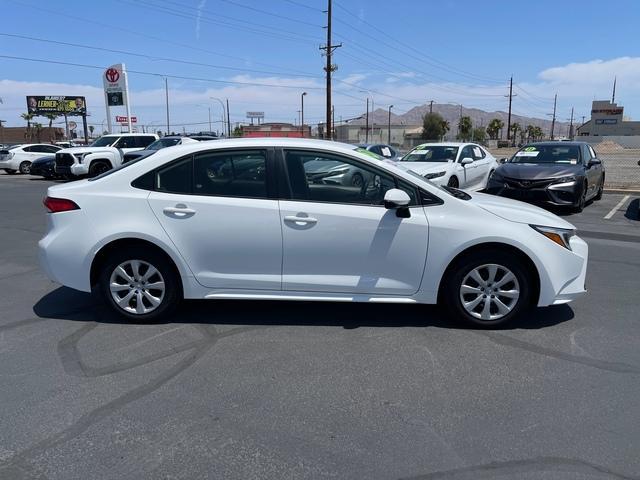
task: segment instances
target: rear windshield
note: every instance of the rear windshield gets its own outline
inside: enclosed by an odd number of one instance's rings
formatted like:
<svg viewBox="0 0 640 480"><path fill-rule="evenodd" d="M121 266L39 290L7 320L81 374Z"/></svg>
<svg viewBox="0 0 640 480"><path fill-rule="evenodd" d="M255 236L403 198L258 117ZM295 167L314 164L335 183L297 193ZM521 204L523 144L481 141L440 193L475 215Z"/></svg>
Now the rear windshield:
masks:
<svg viewBox="0 0 640 480"><path fill-rule="evenodd" d="M400 159L401 162L444 162L455 161L458 153L458 147L452 146L419 146Z"/></svg>
<svg viewBox="0 0 640 480"><path fill-rule="evenodd" d="M107 171L95 177L87 179L89 182L97 180L103 178L112 174L122 169L126 168L139 162L149 157L147 156L142 156L122 164L118 167Z"/></svg>
<svg viewBox="0 0 640 480"><path fill-rule="evenodd" d="M575 145L537 145L533 146L526 146L517 152L509 161L511 163L524 163L547 164L564 164L575 165L581 163L580 147Z"/></svg>
<svg viewBox="0 0 640 480"><path fill-rule="evenodd" d="M148 150L160 150L160 149L176 145L180 142L181 138L164 138L157 140L152 143L145 148Z"/></svg>

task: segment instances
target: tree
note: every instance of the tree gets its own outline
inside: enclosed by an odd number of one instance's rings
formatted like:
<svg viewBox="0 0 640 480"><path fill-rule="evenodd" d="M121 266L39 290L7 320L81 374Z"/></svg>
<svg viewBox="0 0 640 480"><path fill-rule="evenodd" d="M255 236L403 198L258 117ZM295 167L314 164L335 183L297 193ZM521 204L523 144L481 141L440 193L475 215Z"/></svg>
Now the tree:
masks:
<svg viewBox="0 0 640 480"><path fill-rule="evenodd" d="M530 125L527 125L524 131L526 135L527 142L529 142L535 139L535 128L533 125L529 124Z"/></svg>
<svg viewBox="0 0 640 480"><path fill-rule="evenodd" d="M24 135L26 140L30 141L32 137L31 125L31 121L34 117L34 114L28 113L24 113L20 115L22 119L26 120L27 122L27 128Z"/></svg>
<svg viewBox="0 0 640 480"><path fill-rule="evenodd" d="M49 132L49 142L53 142L54 138L54 134L52 124L55 119L58 118L59 115L55 113L47 113L43 115L43 116L49 120L49 126L48 124Z"/></svg>
<svg viewBox="0 0 640 480"><path fill-rule="evenodd" d="M236 126L238 127L235 127L232 133L232 136L235 137L242 137L243 135L242 129L240 126Z"/></svg>
<svg viewBox="0 0 640 480"><path fill-rule="evenodd" d="M471 137L473 127L471 118L468 116L460 117L458 124L458 132L457 139L459 140L468 141Z"/></svg>
<svg viewBox="0 0 640 480"><path fill-rule="evenodd" d="M95 128L93 128L95 127L91 125L89 126L88 127L90 134L90 136L93 137L93 133Z"/></svg>
<svg viewBox="0 0 640 480"><path fill-rule="evenodd" d="M501 129L504 127L504 123L501 119L493 118L489 123L486 129L487 133L492 140L497 140Z"/></svg>
<svg viewBox="0 0 640 480"><path fill-rule="evenodd" d="M428 140L435 140L437 141L441 139L449 129L449 124L439 113L427 113L423 118L423 123L422 138Z"/></svg>
<svg viewBox="0 0 640 480"><path fill-rule="evenodd" d="M544 134L542 130L539 126L535 126L534 129L534 140L539 140L543 138Z"/></svg>
<svg viewBox="0 0 640 480"><path fill-rule="evenodd" d="M515 144L517 137L518 132L522 131L522 127L519 123L515 122L516 123L511 124L510 128L511 130L511 136L514 144Z"/></svg>
<svg viewBox="0 0 640 480"><path fill-rule="evenodd" d="M34 127L36 136L38 143L42 142L41 141L42 124L38 122L34 122L33 127Z"/></svg>
<svg viewBox="0 0 640 480"><path fill-rule="evenodd" d="M484 128L474 128L473 131L473 139L475 142L483 144L486 140L486 132Z"/></svg>

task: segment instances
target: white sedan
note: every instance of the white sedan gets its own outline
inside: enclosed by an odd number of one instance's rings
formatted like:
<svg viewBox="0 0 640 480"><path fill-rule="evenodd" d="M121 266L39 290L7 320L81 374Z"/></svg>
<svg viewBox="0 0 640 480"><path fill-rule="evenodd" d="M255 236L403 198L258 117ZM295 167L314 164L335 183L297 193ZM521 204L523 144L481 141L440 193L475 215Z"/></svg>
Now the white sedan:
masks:
<svg viewBox="0 0 640 480"><path fill-rule="evenodd" d="M31 163L35 160L44 156L54 154L62 148L58 146L49 144L25 144L2 150L0 150L0 170L4 169L5 173L12 174L18 172L26 174L30 173Z"/></svg>
<svg viewBox="0 0 640 480"><path fill-rule="evenodd" d="M494 326L509 321L529 307L567 303L584 293L588 248L568 222L535 206L499 197L437 186L391 162L381 162L351 145L305 139L257 138L224 140L171 147L89 180L49 187L44 203L48 211L48 231L39 244L40 261L47 275L56 282L87 293L96 289L115 312L134 321L152 320L176 309L180 299L254 299L346 302L443 304L453 318L484 326ZM368 173L362 185L314 182L306 166L319 158L343 163Z"/></svg>
<svg viewBox="0 0 640 480"><path fill-rule="evenodd" d="M399 165L421 175L439 185L446 185L451 187L474 191L483 190L491 174L499 165L496 159L484 147L471 143L426 143L416 147L400 159Z"/></svg>

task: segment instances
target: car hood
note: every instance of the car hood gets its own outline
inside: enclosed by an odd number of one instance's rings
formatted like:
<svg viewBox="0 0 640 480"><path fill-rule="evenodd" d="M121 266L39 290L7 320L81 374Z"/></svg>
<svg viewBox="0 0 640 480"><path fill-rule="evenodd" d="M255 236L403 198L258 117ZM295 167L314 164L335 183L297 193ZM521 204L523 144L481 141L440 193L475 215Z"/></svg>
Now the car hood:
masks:
<svg viewBox="0 0 640 480"><path fill-rule="evenodd" d="M584 173L581 165L553 164L519 163L504 163L495 171L500 175L511 178L518 179L536 180L540 179L559 178L564 176L577 175Z"/></svg>
<svg viewBox="0 0 640 480"><path fill-rule="evenodd" d="M55 157L56 156L52 155L50 156L46 156L40 157L32 162L32 166L35 165L45 164L51 162L55 161Z"/></svg>
<svg viewBox="0 0 640 480"><path fill-rule="evenodd" d="M575 227L570 223L548 211L530 204L518 201L492 195L479 193L474 193L470 202L495 215L502 218L513 222L568 229L575 229Z"/></svg>
<svg viewBox="0 0 640 480"><path fill-rule="evenodd" d="M106 152L116 152L119 150L114 147L97 147L85 146L83 147L73 147L59 150L57 153L68 153L73 155L77 155L89 153Z"/></svg>
<svg viewBox="0 0 640 480"><path fill-rule="evenodd" d="M452 162L442 161L444 162L399 162L395 163L395 165L406 170L410 170L420 175L424 175L430 173L434 173L444 171L448 171L454 163Z"/></svg>

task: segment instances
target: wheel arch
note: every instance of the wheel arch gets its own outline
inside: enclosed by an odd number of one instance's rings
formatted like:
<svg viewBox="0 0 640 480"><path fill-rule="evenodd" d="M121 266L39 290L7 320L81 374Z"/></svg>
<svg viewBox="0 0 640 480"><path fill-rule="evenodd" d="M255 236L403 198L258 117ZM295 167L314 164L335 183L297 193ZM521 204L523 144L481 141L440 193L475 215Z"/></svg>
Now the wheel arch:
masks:
<svg viewBox="0 0 640 480"><path fill-rule="evenodd" d="M181 271L173 257L163 248L150 240L132 237L118 238L110 241L101 246L92 259L90 270L90 284L92 288L97 284L101 268L105 263L109 257L110 253L135 246L145 248L155 252L163 256L168 262L174 271L179 282L178 288L181 296L184 294L184 288Z"/></svg>
<svg viewBox="0 0 640 480"><path fill-rule="evenodd" d="M445 283L445 281L454 269L459 261L466 256L484 251L498 251L511 253L522 261L531 278L533 289L531 293L531 306L537 305L540 297L540 273L535 263L527 253L515 246L506 243L496 242L486 242L473 245L466 248L460 252L450 261L441 277L438 287L438 301L440 301Z"/></svg>

